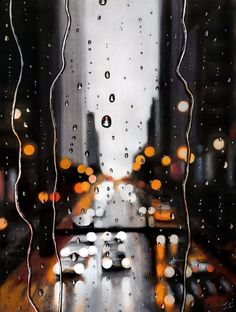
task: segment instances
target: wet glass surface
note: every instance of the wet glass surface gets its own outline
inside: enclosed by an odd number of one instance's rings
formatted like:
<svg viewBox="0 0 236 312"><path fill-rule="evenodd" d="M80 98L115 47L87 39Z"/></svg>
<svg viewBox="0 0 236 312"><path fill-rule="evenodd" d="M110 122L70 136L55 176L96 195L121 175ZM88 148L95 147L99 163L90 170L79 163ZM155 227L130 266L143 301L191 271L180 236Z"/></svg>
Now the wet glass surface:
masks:
<svg viewBox="0 0 236 312"><path fill-rule="evenodd" d="M227 0L162 1L158 0L117 0L1 1L0 6L0 225L0 311L65 311L113 312L192 311L236 311L235 238L236 173L235 56L235 1Z"/></svg>

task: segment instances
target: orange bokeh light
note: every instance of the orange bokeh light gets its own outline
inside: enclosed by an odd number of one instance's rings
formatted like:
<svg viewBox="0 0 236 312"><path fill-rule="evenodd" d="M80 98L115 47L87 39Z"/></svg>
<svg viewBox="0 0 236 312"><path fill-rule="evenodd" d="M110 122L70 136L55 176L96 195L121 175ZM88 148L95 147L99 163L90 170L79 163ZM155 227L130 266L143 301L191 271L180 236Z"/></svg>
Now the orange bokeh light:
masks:
<svg viewBox="0 0 236 312"><path fill-rule="evenodd" d="M91 167L87 167L85 171L85 172L87 176L91 176L92 175L94 171Z"/></svg>
<svg viewBox="0 0 236 312"><path fill-rule="evenodd" d="M60 163L60 167L65 170L69 169L71 165L71 162L69 158L65 157L66 158L61 159Z"/></svg>
<svg viewBox="0 0 236 312"><path fill-rule="evenodd" d="M78 165L77 169L78 173L82 173L81 174L85 172L86 168L83 164L79 164L81 165Z"/></svg>
<svg viewBox="0 0 236 312"><path fill-rule="evenodd" d="M154 190L159 190L161 188L162 184L160 180L156 179L155 179L151 181L151 188Z"/></svg>
<svg viewBox="0 0 236 312"><path fill-rule="evenodd" d="M30 144L27 144L23 146L23 151L24 155L28 156L32 156L35 152L35 150L36 150L34 145Z"/></svg>
<svg viewBox="0 0 236 312"><path fill-rule="evenodd" d="M7 220L3 217L1 217L0 220L0 230L4 230L8 225L8 224Z"/></svg>
<svg viewBox="0 0 236 312"><path fill-rule="evenodd" d="M165 156L161 158L163 159L161 161L163 166L167 166L171 164L171 158L169 156Z"/></svg>
<svg viewBox="0 0 236 312"><path fill-rule="evenodd" d="M83 191L86 192L90 190L90 183L86 181L82 182L82 185L81 186Z"/></svg>
<svg viewBox="0 0 236 312"><path fill-rule="evenodd" d="M155 155L155 151L154 147L150 146L147 146L144 151L145 156L149 157L153 157Z"/></svg>
<svg viewBox="0 0 236 312"><path fill-rule="evenodd" d="M142 155L138 155L137 157L136 155L135 162L136 163L140 165L144 164L145 162L145 157Z"/></svg>
<svg viewBox="0 0 236 312"><path fill-rule="evenodd" d="M55 202L59 201L60 197L59 193L57 192L53 193L50 193L50 196L49 197L51 201L55 201Z"/></svg>
<svg viewBox="0 0 236 312"><path fill-rule="evenodd" d="M38 198L41 203L44 203L48 201L49 197L47 193L45 192L41 192L38 194Z"/></svg>

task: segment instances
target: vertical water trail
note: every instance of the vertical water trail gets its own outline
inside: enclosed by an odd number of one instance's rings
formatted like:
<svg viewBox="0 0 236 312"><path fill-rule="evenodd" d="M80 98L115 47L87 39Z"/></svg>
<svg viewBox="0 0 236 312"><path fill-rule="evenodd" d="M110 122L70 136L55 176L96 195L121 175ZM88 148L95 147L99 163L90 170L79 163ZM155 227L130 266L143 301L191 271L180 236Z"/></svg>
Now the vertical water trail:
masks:
<svg viewBox="0 0 236 312"><path fill-rule="evenodd" d="M67 17L67 23L63 39L61 50L61 60L62 62L61 67L58 73L54 79L50 87L49 96L49 104L51 117L53 128L53 159L55 174L55 178L53 190L53 199L52 203L53 209L53 220L52 235L55 251L56 257L60 267L60 272L59 279L60 285L59 296L59 300L58 311L61 312L62 310L62 286L63 288L62 279L62 266L60 258L58 252L56 240L55 235L56 217L55 196L57 188L58 174L57 170L56 151L57 140L56 123L55 115L52 102L53 91L56 83L63 72L64 71L66 62L65 61L65 54L64 56L65 51L66 41L68 36L71 23L71 17L69 9L69 0L65 0L65 10Z"/></svg>
<svg viewBox="0 0 236 312"><path fill-rule="evenodd" d="M185 254L184 262L183 279L183 295L181 307L181 312L183 312L185 307L186 297L186 272L188 261L188 257L191 246L191 235L190 220L187 200L186 187L189 175L189 167L191 154L190 143L190 133L192 125L194 105L195 103L193 94L186 79L181 75L180 69L183 59L185 55L186 51L188 36L187 28L185 23L186 9L186 1L188 0L183 0L183 8L182 12L181 21L184 39L183 37L183 43L182 50L179 61L177 65L176 72L179 77L183 83L186 91L189 97L190 103L188 119L185 134L186 143L187 147L187 160L186 164L185 177L182 184L183 190L183 195L185 210L186 221L187 231L187 246Z"/></svg>
<svg viewBox="0 0 236 312"><path fill-rule="evenodd" d="M19 149L18 156L18 175L14 185L14 194L15 204L17 211L19 215L28 226L30 233L30 238L28 247L27 252L27 260L26 258L28 274L27 283L27 297L30 304L35 311L38 312L38 310L31 297L30 287L31 283L32 271L30 263L30 257L33 238L33 234L34 234L32 225L26 218L20 207L18 193L18 186L22 171L21 168L22 144L21 140L15 128L14 121L14 116L16 103L18 92L19 87L22 79L22 75L24 66L23 54L19 43L18 38L15 32L12 15L12 0L9 0L9 16L11 29L15 40L20 57L20 71L13 98L11 114L11 127L14 134L18 142Z"/></svg>

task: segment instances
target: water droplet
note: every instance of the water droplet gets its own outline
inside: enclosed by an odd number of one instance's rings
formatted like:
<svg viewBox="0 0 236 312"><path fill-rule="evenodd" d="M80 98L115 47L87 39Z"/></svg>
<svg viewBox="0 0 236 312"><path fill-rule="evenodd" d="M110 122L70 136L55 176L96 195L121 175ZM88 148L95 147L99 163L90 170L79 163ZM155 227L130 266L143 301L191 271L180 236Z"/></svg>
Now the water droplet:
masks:
<svg viewBox="0 0 236 312"><path fill-rule="evenodd" d="M125 158L128 158L128 153L125 153Z"/></svg>
<svg viewBox="0 0 236 312"><path fill-rule="evenodd" d="M69 101L67 101L69 100L65 101L65 105L66 107L69 106Z"/></svg>
<svg viewBox="0 0 236 312"><path fill-rule="evenodd" d="M73 153L73 148L70 148L69 151L71 153Z"/></svg>
<svg viewBox="0 0 236 312"><path fill-rule="evenodd" d="M73 129L72 127L73 131L77 131L77 125L75 125L77 124L73 125Z"/></svg>
<svg viewBox="0 0 236 312"><path fill-rule="evenodd" d="M102 5L106 5L107 4L107 0L99 0L99 4Z"/></svg>
<svg viewBox="0 0 236 312"><path fill-rule="evenodd" d="M112 122L110 116L106 115L102 118L102 119L101 123L103 127L107 128L110 127Z"/></svg>
<svg viewBox="0 0 236 312"><path fill-rule="evenodd" d="M88 152L90 151L85 151L85 156L88 157L90 153Z"/></svg>
<svg viewBox="0 0 236 312"><path fill-rule="evenodd" d="M111 72L107 71L105 73L105 78L108 79L110 78L110 73Z"/></svg>
<svg viewBox="0 0 236 312"><path fill-rule="evenodd" d="M25 122L23 124L25 128L28 128L28 124L29 123Z"/></svg>
<svg viewBox="0 0 236 312"><path fill-rule="evenodd" d="M4 39L6 40L4 41L8 41L9 39L10 38L6 35Z"/></svg>
<svg viewBox="0 0 236 312"><path fill-rule="evenodd" d="M115 95L114 94L110 94L109 99L109 100L112 104L115 100Z"/></svg>
<svg viewBox="0 0 236 312"><path fill-rule="evenodd" d="M83 89L82 88L82 83L78 83L77 88L79 90Z"/></svg>
<svg viewBox="0 0 236 312"><path fill-rule="evenodd" d="M44 293L43 289L39 289L38 291L38 295L41 297L42 297Z"/></svg>

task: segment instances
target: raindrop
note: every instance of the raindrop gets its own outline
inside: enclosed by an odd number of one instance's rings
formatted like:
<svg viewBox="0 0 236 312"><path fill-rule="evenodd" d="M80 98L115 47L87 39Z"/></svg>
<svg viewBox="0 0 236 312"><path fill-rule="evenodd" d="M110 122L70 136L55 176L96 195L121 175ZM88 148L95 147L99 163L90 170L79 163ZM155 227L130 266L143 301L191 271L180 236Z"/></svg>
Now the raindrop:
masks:
<svg viewBox="0 0 236 312"><path fill-rule="evenodd" d="M69 101L65 101L65 105L66 107L69 106Z"/></svg>
<svg viewBox="0 0 236 312"><path fill-rule="evenodd" d="M82 88L82 83L78 83L77 88L79 90L83 89Z"/></svg>
<svg viewBox="0 0 236 312"><path fill-rule="evenodd" d="M85 156L88 157L89 155L89 151L85 151Z"/></svg>
<svg viewBox="0 0 236 312"><path fill-rule="evenodd" d="M109 99L109 100L112 104L115 100L115 95L114 94L110 94Z"/></svg>
<svg viewBox="0 0 236 312"><path fill-rule="evenodd" d="M27 122L23 122L25 123L23 124L25 128L28 128L28 123Z"/></svg>
<svg viewBox="0 0 236 312"><path fill-rule="evenodd" d="M77 131L77 125L75 125L77 124L73 125L73 128L72 126L73 131Z"/></svg>
<svg viewBox="0 0 236 312"><path fill-rule="evenodd" d="M73 153L73 148L70 148L69 151L71 153Z"/></svg>
<svg viewBox="0 0 236 312"><path fill-rule="evenodd" d="M101 123L103 127L108 128L110 127L112 122L110 116L106 115L102 118L102 119Z"/></svg>
<svg viewBox="0 0 236 312"><path fill-rule="evenodd" d="M99 4L102 5L106 5L107 4L107 0L99 0Z"/></svg>
<svg viewBox="0 0 236 312"><path fill-rule="evenodd" d="M43 289L39 289L38 291L38 295L41 297L42 297L44 293Z"/></svg>
<svg viewBox="0 0 236 312"><path fill-rule="evenodd" d="M9 38L6 34L5 39L6 42L7 40L8 42Z"/></svg>
<svg viewBox="0 0 236 312"><path fill-rule="evenodd" d="M110 73L111 72L107 71L105 73L105 78L108 79L110 78Z"/></svg>
<svg viewBox="0 0 236 312"><path fill-rule="evenodd" d="M125 158L128 158L128 153L125 153Z"/></svg>

